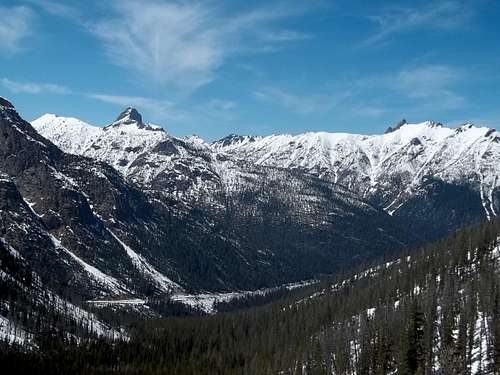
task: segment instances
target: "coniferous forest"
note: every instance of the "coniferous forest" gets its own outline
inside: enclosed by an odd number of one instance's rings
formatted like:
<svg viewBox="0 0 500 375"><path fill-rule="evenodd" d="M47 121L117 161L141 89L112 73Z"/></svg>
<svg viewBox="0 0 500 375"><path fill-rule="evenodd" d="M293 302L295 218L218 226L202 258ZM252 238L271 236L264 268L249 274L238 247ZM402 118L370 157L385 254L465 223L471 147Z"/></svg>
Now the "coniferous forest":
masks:
<svg viewBox="0 0 500 375"><path fill-rule="evenodd" d="M1 303L10 299L25 300L26 309L12 312L19 319L37 321L31 326L35 347L13 346L3 342L0 352L3 373L56 374L102 374L106 373L147 374L465 374L494 374L500 372L500 280L498 276L500 221L492 221L482 225L464 229L448 237L394 259L386 259L297 292L278 295L274 301L264 301L258 306L232 309L226 306L227 311L208 316L185 311L166 318L138 320L115 317L116 322L127 323L126 333L113 340L100 338L90 334L58 329L62 323L56 309L38 310L28 294L6 292L14 289L2 285ZM18 275L29 276L19 269ZM2 259L3 264L8 264L9 259Z"/></svg>

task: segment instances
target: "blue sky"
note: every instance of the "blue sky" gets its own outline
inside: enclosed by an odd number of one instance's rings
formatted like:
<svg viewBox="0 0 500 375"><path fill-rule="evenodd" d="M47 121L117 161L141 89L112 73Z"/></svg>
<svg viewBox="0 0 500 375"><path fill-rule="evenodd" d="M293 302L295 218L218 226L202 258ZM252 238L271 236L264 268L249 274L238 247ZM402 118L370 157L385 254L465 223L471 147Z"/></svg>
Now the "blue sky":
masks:
<svg viewBox="0 0 500 375"><path fill-rule="evenodd" d="M415 122L431 119L454 126L469 121L490 127L500 126L500 2L483 0L407 1L164 1L160 0L74 1L37 0L21 1L0 0L0 95L11 99L20 113L29 121L47 112L76 117L95 125L109 124L125 106L131 105L138 108L146 120L160 125L175 135L197 134L210 141L231 133L247 134L298 133L306 131L336 131L362 133L379 133L402 118Z"/></svg>

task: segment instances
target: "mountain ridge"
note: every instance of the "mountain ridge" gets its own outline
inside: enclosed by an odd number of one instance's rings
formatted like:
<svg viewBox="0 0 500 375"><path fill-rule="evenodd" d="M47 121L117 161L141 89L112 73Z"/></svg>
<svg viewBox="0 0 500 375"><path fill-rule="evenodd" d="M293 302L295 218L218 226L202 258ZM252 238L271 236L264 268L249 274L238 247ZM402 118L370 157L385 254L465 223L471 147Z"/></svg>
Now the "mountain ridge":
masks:
<svg viewBox="0 0 500 375"><path fill-rule="evenodd" d="M430 237L434 238L468 224L495 217L500 209L500 183L495 176L500 175L500 134L494 129L465 124L457 128L450 128L433 121L412 124L404 120L385 134L368 135L344 133L310 132L296 135L284 134L265 136L245 136L232 134L210 144L200 141L204 146L204 153L195 160L184 151L190 148L189 139L165 135L174 146L168 148L174 156L160 157L156 154L153 146L145 147L138 145L126 157L119 160L115 154L108 150L107 155L87 149L83 151L76 146L66 146L75 134L68 128L58 128L56 122L51 132L46 121L36 120L32 123L42 134L57 142L65 151L79 153L111 164L126 175L134 174L135 181L143 180L146 185L152 185L148 177L128 167L118 166L128 158L149 159L150 177L165 172L166 158L170 164L168 168L179 180L184 179L184 188L171 193L184 195L188 201L208 194L219 187L230 185L237 175L243 175L248 165L296 170L342 185L391 215L398 215L408 222L416 210L421 211L417 228L429 233ZM432 225L426 225L424 217L431 208L425 208L431 195L440 195L439 200L431 201L441 221L451 223L434 230ZM448 198L450 189L469 205L467 209L459 205L455 213L449 214L449 205ZM117 149L124 153L133 149L117 143ZM154 144L161 142L148 133L147 137ZM463 222L457 219L459 211L464 218ZM187 178L184 172L190 170L191 176ZM93 147L102 147L98 140ZM141 161L139 165L143 170L144 165ZM175 173L177 163L180 169Z"/></svg>

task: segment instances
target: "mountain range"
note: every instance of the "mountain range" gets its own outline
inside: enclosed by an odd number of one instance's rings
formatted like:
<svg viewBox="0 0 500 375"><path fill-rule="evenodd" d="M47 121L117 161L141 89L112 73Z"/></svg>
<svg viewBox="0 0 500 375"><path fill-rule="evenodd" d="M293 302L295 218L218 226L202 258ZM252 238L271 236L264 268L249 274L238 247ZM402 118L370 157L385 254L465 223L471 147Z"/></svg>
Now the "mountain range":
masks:
<svg viewBox="0 0 500 375"><path fill-rule="evenodd" d="M393 218L343 187L314 176L287 169L245 164L218 153L196 138L177 138L152 125L144 124L135 109L128 109L112 124L103 128L93 128L75 120L44 116L32 125L22 119L10 103L4 99L0 108L1 152L0 170L4 173L5 188L13 198L12 207L24 206L23 215L14 216L28 223L10 225L10 218L3 219L2 238L53 284L69 286L87 299L105 296L140 296L192 291L212 291L261 288L315 277L407 245L412 242L412 236L399 227ZM19 225L26 234L41 233L36 241L20 234ZM9 205L4 214L12 213ZM43 261L36 260L42 253Z"/></svg>
<svg viewBox="0 0 500 375"><path fill-rule="evenodd" d="M215 203L214 196L221 191L233 193L244 190L249 176L257 170L275 170L288 171L315 178L348 191L378 210L382 210L394 218L415 236L425 240L438 238L463 226L494 217L499 209L498 184L500 149L500 134L494 129L466 124L458 128L449 128L433 121L411 124L404 120L381 135L364 135L319 132L296 135L248 136L231 135L209 144L195 136L180 138L170 135L158 126L144 123L140 114L134 108L127 108L113 124L102 128L91 126L77 119L46 115L32 122L36 130L66 152L89 157L110 164L126 178L145 187L187 202L199 200Z"/></svg>
<svg viewBox="0 0 500 375"><path fill-rule="evenodd" d="M320 278L372 260L387 257L450 233L462 227L493 218L498 213L500 136L494 129L476 127L470 124L453 129L431 121L417 124L402 122L382 135L363 135L328 133L308 133L299 135L245 136L232 135L209 144L198 137L174 137L161 127L145 122L135 108L127 108L106 127L95 127L77 119L47 114L29 123L22 118L10 102L2 98L0 102L0 239L7 261L2 262L2 275L20 288L29 288L24 277L16 277L19 268L35 277L37 287L84 308L94 301L164 298L182 302L217 293L273 288L282 284ZM6 268L9 263L20 263L19 267Z"/></svg>

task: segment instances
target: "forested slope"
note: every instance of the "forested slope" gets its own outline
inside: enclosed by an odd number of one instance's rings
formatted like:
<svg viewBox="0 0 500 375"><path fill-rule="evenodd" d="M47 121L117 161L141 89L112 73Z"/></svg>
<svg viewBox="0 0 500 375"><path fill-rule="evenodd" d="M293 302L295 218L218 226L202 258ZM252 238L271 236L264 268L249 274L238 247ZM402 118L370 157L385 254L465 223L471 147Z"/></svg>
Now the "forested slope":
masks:
<svg viewBox="0 0 500 375"><path fill-rule="evenodd" d="M224 374L434 374L495 374L500 370L500 294L498 269L500 222L490 222L478 227L468 228L425 248L395 260L383 262L343 277L314 291L304 292L261 307L207 317L167 318L139 323L130 329L131 341L88 340L86 345L75 346L63 341L53 342L57 350L40 353L31 350L25 354L3 351L2 364L16 366L16 371L52 373L94 373L115 372L119 373Z"/></svg>

